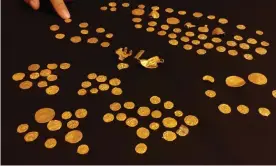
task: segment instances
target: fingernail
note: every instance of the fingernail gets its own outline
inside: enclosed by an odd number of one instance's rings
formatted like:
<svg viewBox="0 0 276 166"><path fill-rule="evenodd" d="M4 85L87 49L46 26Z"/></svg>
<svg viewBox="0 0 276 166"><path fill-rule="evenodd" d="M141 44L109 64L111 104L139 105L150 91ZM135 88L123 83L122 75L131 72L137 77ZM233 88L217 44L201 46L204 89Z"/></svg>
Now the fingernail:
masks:
<svg viewBox="0 0 276 166"><path fill-rule="evenodd" d="M30 5L35 6L37 6L37 1L35 0L31 0L29 1Z"/></svg>
<svg viewBox="0 0 276 166"><path fill-rule="evenodd" d="M65 10L65 9L61 11L62 16L66 19L69 19L70 17L70 12L69 14L68 10Z"/></svg>

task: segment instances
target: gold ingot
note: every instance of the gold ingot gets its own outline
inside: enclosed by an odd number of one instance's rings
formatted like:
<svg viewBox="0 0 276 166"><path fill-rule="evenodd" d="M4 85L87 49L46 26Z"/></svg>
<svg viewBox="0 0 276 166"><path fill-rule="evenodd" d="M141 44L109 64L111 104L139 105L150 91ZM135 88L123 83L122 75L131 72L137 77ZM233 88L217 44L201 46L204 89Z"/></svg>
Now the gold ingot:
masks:
<svg viewBox="0 0 276 166"><path fill-rule="evenodd" d="M182 36L181 39L181 41L186 42L186 43L189 42L190 38L189 40L189 37L185 36Z"/></svg>
<svg viewBox="0 0 276 166"><path fill-rule="evenodd" d="M47 127L49 131L55 131L60 130L60 129L62 126L62 122L58 120L52 120L48 122Z"/></svg>
<svg viewBox="0 0 276 166"><path fill-rule="evenodd" d="M32 142L36 140L38 138L39 134L38 132L34 131L30 132L29 132L24 136L24 140L27 142Z"/></svg>
<svg viewBox="0 0 276 166"><path fill-rule="evenodd" d="M174 107L174 103L170 101L166 101L165 103L164 101L164 108L167 109L173 109Z"/></svg>
<svg viewBox="0 0 276 166"><path fill-rule="evenodd" d="M144 15L145 11L142 9L137 8L137 9L132 10L132 15L139 16L140 16Z"/></svg>
<svg viewBox="0 0 276 166"><path fill-rule="evenodd" d="M206 90L205 93L206 96L210 98L214 98L216 96L216 92L213 90Z"/></svg>
<svg viewBox="0 0 276 166"><path fill-rule="evenodd" d="M83 29L79 32L84 35L85 35L89 33L89 31L85 29Z"/></svg>
<svg viewBox="0 0 276 166"><path fill-rule="evenodd" d="M114 119L114 115L110 113L106 113L103 117L103 121L106 123L109 123L113 121Z"/></svg>
<svg viewBox="0 0 276 166"><path fill-rule="evenodd" d="M227 49L223 46L217 46L216 49L218 52L225 52L226 50Z"/></svg>
<svg viewBox="0 0 276 166"><path fill-rule="evenodd" d="M198 125L199 121L199 120L196 116L192 115L188 115L184 118L184 123L185 121L186 125L190 126L194 126Z"/></svg>
<svg viewBox="0 0 276 166"><path fill-rule="evenodd" d="M187 136L189 132L189 128L187 126L183 125L181 125L177 131L176 130L177 135L181 136L184 137L182 136Z"/></svg>
<svg viewBox="0 0 276 166"><path fill-rule="evenodd" d="M212 31L212 35L224 35L225 33L222 28L218 27L216 28Z"/></svg>
<svg viewBox="0 0 276 166"><path fill-rule="evenodd" d="M194 32L188 31L185 33L186 36L191 37L195 36Z"/></svg>
<svg viewBox="0 0 276 166"><path fill-rule="evenodd" d="M169 13L173 13L174 11L175 10L171 8L167 8L166 7L165 12Z"/></svg>
<svg viewBox="0 0 276 166"><path fill-rule="evenodd" d="M138 124L138 120L137 119L133 117L129 117L125 122L127 126L132 127L136 127Z"/></svg>
<svg viewBox="0 0 276 166"><path fill-rule="evenodd" d="M67 122L67 128L72 129L74 129L78 127L79 125L79 121L75 120L71 120Z"/></svg>
<svg viewBox="0 0 276 166"><path fill-rule="evenodd" d="M192 44L197 45L201 44L200 43L200 41L198 40L192 40Z"/></svg>
<svg viewBox="0 0 276 166"><path fill-rule="evenodd" d="M160 32L159 30L157 34L160 36L164 36L168 33L166 31L162 30Z"/></svg>
<svg viewBox="0 0 276 166"><path fill-rule="evenodd" d="M122 6L125 7L129 7L130 5L131 4L124 2L126 3L122 3Z"/></svg>
<svg viewBox="0 0 276 166"><path fill-rule="evenodd" d="M88 145L84 144L80 145L79 145L77 149L77 153L81 155L84 155L88 153L89 152L89 148Z"/></svg>
<svg viewBox="0 0 276 166"><path fill-rule="evenodd" d="M237 56L238 54L237 50L228 50L228 54L232 56Z"/></svg>
<svg viewBox="0 0 276 166"><path fill-rule="evenodd" d="M263 116L268 117L271 113L269 109L262 107L258 109L258 112Z"/></svg>
<svg viewBox="0 0 276 166"><path fill-rule="evenodd" d="M72 113L70 111L67 111L63 112L61 116L63 118L61 119L67 120L71 118L72 117Z"/></svg>
<svg viewBox="0 0 276 166"><path fill-rule="evenodd" d="M178 117L182 117L184 115L182 111L180 110L176 110L174 113L175 116Z"/></svg>
<svg viewBox="0 0 276 166"><path fill-rule="evenodd" d="M109 84L113 86L119 86L121 84L121 80L117 78L113 78L109 80Z"/></svg>
<svg viewBox="0 0 276 166"><path fill-rule="evenodd" d="M227 24L228 22L229 21L225 18L221 18L217 21L221 24Z"/></svg>
<svg viewBox="0 0 276 166"><path fill-rule="evenodd" d="M17 128L17 133L24 133L29 129L29 125L27 124L20 124Z"/></svg>
<svg viewBox="0 0 276 166"><path fill-rule="evenodd" d="M142 59L140 60L140 64L144 67L149 69L153 69L157 68L159 63L164 63L164 59L159 58L158 56L155 56L149 59Z"/></svg>
<svg viewBox="0 0 276 166"><path fill-rule="evenodd" d="M135 103L133 102L127 101L129 102L125 102L124 104L124 108L128 109L131 110L129 109L134 109L135 107Z"/></svg>
<svg viewBox="0 0 276 166"><path fill-rule="evenodd" d="M83 96L87 94L87 90L85 89L79 89L77 93L78 93L79 96Z"/></svg>
<svg viewBox="0 0 276 166"><path fill-rule="evenodd" d="M110 110L114 111L115 112L120 110L121 108L121 104L117 102L112 102L114 103L110 104L109 108L110 106Z"/></svg>
<svg viewBox="0 0 276 166"><path fill-rule="evenodd" d="M98 77L97 75L96 81L100 83L102 83L106 81L107 80L107 76L103 75L99 75Z"/></svg>
<svg viewBox="0 0 276 166"><path fill-rule="evenodd" d="M24 81L19 84L19 88L23 90L25 90L30 89L33 85L33 83L32 82L27 80L28 81Z"/></svg>
<svg viewBox="0 0 276 166"><path fill-rule="evenodd" d="M169 25L165 24L163 24L162 26L161 24L161 29L166 30L170 29L169 28Z"/></svg>
<svg viewBox="0 0 276 166"><path fill-rule="evenodd" d="M53 25L51 25L50 28L51 31L58 31L59 30L59 26L55 24Z"/></svg>
<svg viewBox="0 0 276 166"><path fill-rule="evenodd" d="M198 37L198 39L202 40L206 40L208 38L207 35L203 34L199 34Z"/></svg>
<svg viewBox="0 0 276 166"><path fill-rule="evenodd" d="M179 28L175 28L174 27L173 32L177 33L181 33L183 31Z"/></svg>
<svg viewBox="0 0 276 166"><path fill-rule="evenodd" d="M83 22L79 24L79 27L82 28L87 28L89 24L87 22Z"/></svg>
<svg viewBox="0 0 276 166"><path fill-rule="evenodd" d="M55 116L55 111L51 108L43 108L39 109L37 112L36 110L35 117L35 121L38 123L47 123L52 120Z"/></svg>
<svg viewBox="0 0 276 166"><path fill-rule="evenodd" d="M259 54L260 55L264 55L268 52L267 51L265 48L261 47L257 47L255 50L255 52Z"/></svg>
<svg viewBox="0 0 276 166"><path fill-rule="evenodd" d="M116 7L117 6L116 2L109 2L108 6L109 5L111 7Z"/></svg>
<svg viewBox="0 0 276 166"><path fill-rule="evenodd" d="M51 149L55 147L57 144L57 142L55 138L50 138L46 140L44 144L44 145L47 149Z"/></svg>
<svg viewBox="0 0 276 166"><path fill-rule="evenodd" d="M92 73L88 74L87 78L90 80L93 80L97 78L97 74L95 73Z"/></svg>
<svg viewBox="0 0 276 166"><path fill-rule="evenodd" d="M144 117L145 116L149 116L151 112L150 109L151 108L145 107L139 107L139 110L138 108L137 112L139 115Z"/></svg>
<svg viewBox="0 0 276 166"><path fill-rule="evenodd" d="M72 21L72 19L68 18L70 19L65 19L64 22L67 23L71 23Z"/></svg>
<svg viewBox="0 0 276 166"><path fill-rule="evenodd" d="M83 136L82 132L78 130L73 130L69 132L65 135L65 141L72 144L75 144L82 140Z"/></svg>
<svg viewBox="0 0 276 166"><path fill-rule="evenodd" d="M89 81L84 81L81 83L81 87L84 88L88 88L92 86L92 83Z"/></svg>
<svg viewBox="0 0 276 166"><path fill-rule="evenodd" d="M194 17L199 18L203 16L203 14L199 12L194 12L193 15Z"/></svg>
<svg viewBox="0 0 276 166"><path fill-rule="evenodd" d="M43 88L48 86L48 85L47 81L39 81L37 85L39 88Z"/></svg>
<svg viewBox="0 0 276 166"><path fill-rule="evenodd" d="M51 82L56 81L58 78L58 76L54 74L50 74L52 75L47 76L47 80Z"/></svg>
<svg viewBox="0 0 276 166"><path fill-rule="evenodd" d="M111 90L111 92L112 94L117 96L122 94L123 92L121 88L115 87Z"/></svg>
<svg viewBox="0 0 276 166"><path fill-rule="evenodd" d="M71 42L76 44L77 43L81 42L81 40L82 40L80 36L74 36L70 38L70 40Z"/></svg>
<svg viewBox="0 0 276 166"><path fill-rule="evenodd" d="M49 69L44 69L40 71L40 75L43 77L49 77L47 76L51 75L52 71Z"/></svg>
<svg viewBox="0 0 276 166"><path fill-rule="evenodd" d="M193 46L189 44L186 44L182 47L186 50L192 50Z"/></svg>
<svg viewBox="0 0 276 166"><path fill-rule="evenodd" d="M98 43L98 38L94 37L89 38L87 39L87 43L94 44Z"/></svg>
<svg viewBox="0 0 276 166"><path fill-rule="evenodd" d="M25 73L22 73L21 72L13 74L12 79L15 81L20 81L24 79L25 77Z"/></svg>
<svg viewBox="0 0 276 166"><path fill-rule="evenodd" d="M172 40L169 40L169 44L174 46L178 45L178 40L174 39L170 39Z"/></svg>
<svg viewBox="0 0 276 166"><path fill-rule="evenodd" d="M174 39L178 37L177 36L175 33L172 33L168 34L168 36L170 39Z"/></svg>
<svg viewBox="0 0 276 166"><path fill-rule="evenodd" d="M228 114L231 113L231 107L227 104L220 104L218 107L219 111L224 114Z"/></svg>
<svg viewBox="0 0 276 166"><path fill-rule="evenodd" d="M244 79L238 76L228 76L225 81L227 86L236 88L237 87L241 87L245 85L246 83Z"/></svg>
<svg viewBox="0 0 276 166"><path fill-rule="evenodd" d="M118 59L122 61L132 55L132 53L133 53L131 49L129 52L127 47L123 47L125 48L120 48L115 51L115 53L120 57Z"/></svg>
<svg viewBox="0 0 276 166"><path fill-rule="evenodd" d="M151 26L156 26L157 24L157 22L155 21L152 21L148 22L148 25Z"/></svg>
<svg viewBox="0 0 276 166"><path fill-rule="evenodd" d="M175 140L177 137L177 135L172 131L167 131L163 132L163 137L161 137L165 140L170 142Z"/></svg>
<svg viewBox="0 0 276 166"><path fill-rule="evenodd" d="M166 18L168 19L166 20L168 24L172 25L176 25L180 23L180 20L178 18L174 17L168 17L170 18Z"/></svg>
<svg viewBox="0 0 276 166"><path fill-rule="evenodd" d="M247 43L255 45L253 44L257 44L257 40L253 38L248 38L247 41Z"/></svg>
<svg viewBox="0 0 276 166"><path fill-rule="evenodd" d="M157 96L153 96L150 98L150 102L153 104L159 104L161 102L161 98Z"/></svg>
<svg viewBox="0 0 276 166"><path fill-rule="evenodd" d="M154 27L147 27L146 30L148 32L153 32L155 30Z"/></svg>
<svg viewBox="0 0 276 166"><path fill-rule="evenodd" d="M81 109L77 109L75 112L75 114L76 118L77 118L81 119L86 117L88 113L87 109L83 108L79 108Z"/></svg>
<svg viewBox="0 0 276 166"><path fill-rule="evenodd" d="M178 11L178 14L181 15L186 15L187 12L185 11Z"/></svg>
<svg viewBox="0 0 276 166"><path fill-rule="evenodd" d="M59 87L55 85L51 85L53 86L48 86L50 87L46 88L46 90L45 90L48 95L54 95L58 93L59 91Z"/></svg>
<svg viewBox="0 0 276 166"><path fill-rule="evenodd" d="M163 119L162 122L164 127L169 128L175 128L177 126L177 122L174 118L170 117L167 117Z"/></svg>
<svg viewBox="0 0 276 166"><path fill-rule="evenodd" d="M256 33L258 35L263 35L265 33L263 31L259 30L257 30Z"/></svg>
<svg viewBox="0 0 276 166"><path fill-rule="evenodd" d="M153 123L150 123L149 127L150 129L156 131L154 130L158 130L160 126L159 123L155 122L151 122Z"/></svg>
<svg viewBox="0 0 276 166"><path fill-rule="evenodd" d="M213 20L217 17L214 15L208 15L207 18L211 20Z"/></svg>
<svg viewBox="0 0 276 166"><path fill-rule="evenodd" d="M144 139L148 138L150 134L150 132L147 128L141 127L138 129L137 128L136 134L139 138Z"/></svg>
<svg viewBox="0 0 276 166"><path fill-rule="evenodd" d="M243 37L239 35L235 35L234 38L234 39L238 41L242 41L243 39Z"/></svg>
<svg viewBox="0 0 276 166"><path fill-rule="evenodd" d="M239 44L240 48L241 48L245 50L251 49L250 48L250 46L246 43L241 43Z"/></svg>
<svg viewBox="0 0 276 166"><path fill-rule="evenodd" d="M57 69L58 65L55 63L49 63L48 65L47 63L47 68L51 70L53 70Z"/></svg>
<svg viewBox="0 0 276 166"><path fill-rule="evenodd" d="M119 121L125 121L127 117L128 116L124 113L119 113L116 115L116 119Z"/></svg>
<svg viewBox="0 0 276 166"><path fill-rule="evenodd" d="M155 111L152 111L151 116L156 119L161 118L162 114L161 111L157 110L153 110Z"/></svg>
<svg viewBox="0 0 276 166"><path fill-rule="evenodd" d="M209 31L208 25L204 25L204 26L198 28L198 31L204 33L210 32Z"/></svg>
<svg viewBox="0 0 276 166"><path fill-rule="evenodd" d="M60 69L65 70L69 69L71 67L70 63L61 63L60 65Z"/></svg>
<svg viewBox="0 0 276 166"><path fill-rule="evenodd" d="M142 24L136 24L133 26L137 29L141 29L143 27Z"/></svg>
<svg viewBox="0 0 276 166"><path fill-rule="evenodd" d="M149 15L150 17L154 19L158 19L160 16L159 12L155 10L151 11L151 13Z"/></svg>
<svg viewBox="0 0 276 166"><path fill-rule="evenodd" d="M91 88L90 91L91 94L97 94L99 90L96 88Z"/></svg>
<svg viewBox="0 0 276 166"><path fill-rule="evenodd" d="M237 106L238 113L239 112L242 114L248 114L249 112L249 108L245 105L241 105Z"/></svg>
<svg viewBox="0 0 276 166"><path fill-rule="evenodd" d="M216 82L215 81L214 77L209 75L205 75L205 77L204 75L202 79L205 81L208 81L212 83Z"/></svg>
<svg viewBox="0 0 276 166"><path fill-rule="evenodd" d="M244 54L243 57L247 60L253 60L253 58L252 54Z"/></svg>
<svg viewBox="0 0 276 166"><path fill-rule="evenodd" d="M108 9L107 6L104 6L100 7L100 10L105 11Z"/></svg>
<svg viewBox="0 0 276 166"><path fill-rule="evenodd" d="M206 42L208 43L204 43L204 47L207 49L211 49L215 47L214 46L212 43Z"/></svg>
<svg viewBox="0 0 276 166"><path fill-rule="evenodd" d="M231 47L233 47L237 46L237 43L234 41L227 41L226 44Z"/></svg>
<svg viewBox="0 0 276 166"><path fill-rule="evenodd" d="M198 49L197 52L198 55L205 55L206 54L206 50L204 49Z"/></svg>
<svg viewBox="0 0 276 166"><path fill-rule="evenodd" d="M104 91L110 90L108 89L110 88L109 84L104 83L99 85L99 90Z"/></svg>
<svg viewBox="0 0 276 166"><path fill-rule="evenodd" d="M212 38L212 42L217 43L219 43L223 40L217 37L213 37L215 38Z"/></svg>
<svg viewBox="0 0 276 166"><path fill-rule="evenodd" d="M103 42L99 45L101 45L101 47L106 48L110 46L110 43L108 42Z"/></svg>
<svg viewBox="0 0 276 166"><path fill-rule="evenodd" d="M275 99L276 97L276 90L273 90L272 93L272 95Z"/></svg>
<svg viewBox="0 0 276 166"><path fill-rule="evenodd" d="M258 85L263 85L267 84L268 81L265 75L260 73L252 73L248 75L248 80L252 83Z"/></svg>
<svg viewBox="0 0 276 166"><path fill-rule="evenodd" d="M266 41L262 41L261 44L262 46L267 47L270 45L269 42Z"/></svg>
<svg viewBox="0 0 276 166"><path fill-rule="evenodd" d="M241 24L240 24L236 26L237 28L237 29L241 30L245 30L246 28L246 26Z"/></svg>
<svg viewBox="0 0 276 166"><path fill-rule="evenodd" d="M188 29L196 27L195 25L190 22L188 22L183 25L188 28Z"/></svg>
<svg viewBox="0 0 276 166"><path fill-rule="evenodd" d="M135 149L136 153L141 154L142 154L146 153L147 149L147 145L143 143L140 143L136 145Z"/></svg>

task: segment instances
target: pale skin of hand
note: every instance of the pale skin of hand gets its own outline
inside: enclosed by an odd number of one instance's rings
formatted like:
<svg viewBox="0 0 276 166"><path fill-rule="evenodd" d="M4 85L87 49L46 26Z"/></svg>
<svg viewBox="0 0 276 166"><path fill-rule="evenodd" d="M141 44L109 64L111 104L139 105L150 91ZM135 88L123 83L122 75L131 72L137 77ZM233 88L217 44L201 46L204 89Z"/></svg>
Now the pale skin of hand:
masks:
<svg viewBox="0 0 276 166"><path fill-rule="evenodd" d="M70 14L66 6L66 5L63 0L50 0L51 3L57 13L60 17L64 19L68 19L70 18ZM34 10L38 10L40 6L40 0L24 0L27 4L31 6Z"/></svg>

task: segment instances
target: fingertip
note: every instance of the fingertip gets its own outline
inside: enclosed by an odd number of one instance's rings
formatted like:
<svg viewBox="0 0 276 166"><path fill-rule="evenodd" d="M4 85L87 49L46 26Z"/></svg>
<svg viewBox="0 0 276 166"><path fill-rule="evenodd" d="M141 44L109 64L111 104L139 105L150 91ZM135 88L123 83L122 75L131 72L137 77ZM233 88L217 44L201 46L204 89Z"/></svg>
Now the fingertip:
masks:
<svg viewBox="0 0 276 166"><path fill-rule="evenodd" d="M28 2L30 5L34 10L38 10L40 6L39 0L29 0Z"/></svg>
<svg viewBox="0 0 276 166"><path fill-rule="evenodd" d="M59 12L60 14L59 15L64 19L69 19L71 17L69 11L67 9L63 9Z"/></svg>

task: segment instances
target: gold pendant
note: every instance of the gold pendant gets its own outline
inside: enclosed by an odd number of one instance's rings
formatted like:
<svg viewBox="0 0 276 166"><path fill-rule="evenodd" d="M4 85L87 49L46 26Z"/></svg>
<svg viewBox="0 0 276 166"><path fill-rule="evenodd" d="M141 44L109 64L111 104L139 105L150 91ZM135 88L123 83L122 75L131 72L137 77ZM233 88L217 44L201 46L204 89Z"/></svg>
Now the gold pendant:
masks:
<svg viewBox="0 0 276 166"><path fill-rule="evenodd" d="M140 64L146 68L150 69L154 69L158 67L158 63L164 63L164 59L161 59L157 56L155 56L149 59L142 59L140 60Z"/></svg>

